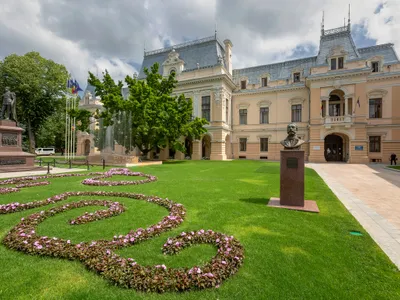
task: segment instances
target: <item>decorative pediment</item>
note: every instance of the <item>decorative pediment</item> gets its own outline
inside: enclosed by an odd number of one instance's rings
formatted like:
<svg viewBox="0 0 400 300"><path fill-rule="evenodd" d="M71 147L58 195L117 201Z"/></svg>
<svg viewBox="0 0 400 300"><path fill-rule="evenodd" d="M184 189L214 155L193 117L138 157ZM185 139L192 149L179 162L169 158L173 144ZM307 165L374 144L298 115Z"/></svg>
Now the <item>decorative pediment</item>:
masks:
<svg viewBox="0 0 400 300"><path fill-rule="evenodd" d="M251 105L247 103L240 103L236 105L236 108L239 109L249 109L247 108Z"/></svg>
<svg viewBox="0 0 400 300"><path fill-rule="evenodd" d="M388 91L383 89L375 89L367 92L367 97L371 99L372 98L382 98L382 99L387 95Z"/></svg>
<svg viewBox="0 0 400 300"><path fill-rule="evenodd" d="M249 135L243 136L245 135L238 135L237 137L236 135L237 142L240 142L240 139L245 138L247 140L251 137Z"/></svg>
<svg viewBox="0 0 400 300"><path fill-rule="evenodd" d="M258 135L256 136L258 141L260 141L261 138L268 138L270 141L272 137L272 135L268 134L261 134L263 135Z"/></svg>
<svg viewBox="0 0 400 300"><path fill-rule="evenodd" d="M295 97L288 100L288 101L290 105L294 105L299 104L303 105L305 101L305 99L300 97Z"/></svg>
<svg viewBox="0 0 400 300"><path fill-rule="evenodd" d="M268 100L261 100L263 101L259 101L257 104L257 106L261 108L262 107L267 107L271 106L272 102Z"/></svg>
<svg viewBox="0 0 400 300"><path fill-rule="evenodd" d="M348 54L344 49L343 46L336 46L331 48L329 53L329 57L344 56Z"/></svg>
<svg viewBox="0 0 400 300"><path fill-rule="evenodd" d="M163 63L163 76L167 76L173 72L177 74L181 73L183 71L184 65L184 61L179 58L179 53L177 53L174 48L168 55L168 57Z"/></svg>

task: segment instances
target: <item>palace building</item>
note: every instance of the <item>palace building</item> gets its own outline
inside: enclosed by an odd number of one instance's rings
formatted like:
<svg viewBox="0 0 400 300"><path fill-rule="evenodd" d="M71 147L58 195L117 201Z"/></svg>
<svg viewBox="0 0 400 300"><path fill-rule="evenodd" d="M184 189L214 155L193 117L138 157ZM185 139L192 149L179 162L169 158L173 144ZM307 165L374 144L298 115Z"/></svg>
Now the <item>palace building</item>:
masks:
<svg viewBox="0 0 400 300"><path fill-rule="evenodd" d="M213 160L238 159L255 159L280 160L281 142L286 136L286 127L291 122L298 124L298 135L307 142L302 146L308 162L341 161L351 163L367 163L373 161L387 162L391 153L400 154L400 62L392 44L385 44L357 49L351 34L350 20L347 26L329 30L321 29L319 52L315 56L234 70L231 59L233 47L231 40L219 41L217 35L145 53L139 79L144 79L143 67L149 68L156 62L160 64L159 73L165 76L175 71L178 82L175 92L193 99L194 115L208 119L207 132L200 141L182 138L188 149L187 153L173 153L167 149L161 149L159 158L165 159L171 156L181 160L188 156L195 160L206 158Z"/></svg>

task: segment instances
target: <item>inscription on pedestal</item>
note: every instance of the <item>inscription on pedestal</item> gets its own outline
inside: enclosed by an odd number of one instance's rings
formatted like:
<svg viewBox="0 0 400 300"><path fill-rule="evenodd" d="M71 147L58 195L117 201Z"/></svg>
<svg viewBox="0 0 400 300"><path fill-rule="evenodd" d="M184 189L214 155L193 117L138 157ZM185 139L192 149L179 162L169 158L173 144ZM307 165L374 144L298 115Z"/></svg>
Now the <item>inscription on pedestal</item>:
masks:
<svg viewBox="0 0 400 300"><path fill-rule="evenodd" d="M26 164L26 159L24 158L17 158L13 159L8 158L6 159L2 158L4 159L0 159L0 164L1 166L8 165L15 165Z"/></svg>
<svg viewBox="0 0 400 300"><path fill-rule="evenodd" d="M287 168L292 168L297 169L298 167L298 159L294 157L291 157L287 158Z"/></svg>
<svg viewBox="0 0 400 300"><path fill-rule="evenodd" d="M3 133L2 136L2 141L1 139L2 146L9 146L14 147L18 146L18 136L17 134L9 133Z"/></svg>

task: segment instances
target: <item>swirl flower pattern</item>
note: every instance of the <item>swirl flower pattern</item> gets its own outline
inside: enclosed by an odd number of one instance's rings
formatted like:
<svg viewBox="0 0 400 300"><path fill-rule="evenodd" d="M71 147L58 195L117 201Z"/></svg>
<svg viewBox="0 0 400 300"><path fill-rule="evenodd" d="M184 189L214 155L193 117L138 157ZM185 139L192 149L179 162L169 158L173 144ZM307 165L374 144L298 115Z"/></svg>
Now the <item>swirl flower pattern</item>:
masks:
<svg viewBox="0 0 400 300"><path fill-rule="evenodd" d="M144 266L138 263L132 258L123 258L114 251L135 245L178 227L185 219L186 211L183 205L170 200L141 194L122 192L86 191L82 192L68 192L53 196L45 200L26 203L12 203L0 206L0 213L11 213L54 203L65 200L72 196L118 197L144 201L162 206L170 213L159 222L146 228L131 229L127 234L116 236L111 240L95 240L88 242L74 243L70 240L55 237L41 236L37 234L37 226L45 220L57 214L81 207L96 206L105 207L92 213L86 213L67 222L74 226L115 216L124 212L125 208L121 203L109 200L84 200L67 203L35 213L21 219L20 223L10 230L2 242L9 248L31 254L56 257L81 261L87 268L96 272L119 286L146 292L175 292L208 288L218 288L223 281L238 271L243 262L244 256L244 250L238 240L222 233L202 229L197 231L183 232L174 238L168 238L162 248L162 252L166 255L173 255L192 245L205 243L214 245L217 249L216 255L207 264L185 268L169 268L164 265ZM105 185L99 178L106 178L116 174L130 176L143 176L143 173L131 172L126 169L113 169L98 177L92 178L89 184L98 185ZM43 178L25 178L21 180L15 180L11 182L22 184ZM153 181L157 178L148 174L142 183ZM139 184L132 181L122 181L121 185L132 184Z"/></svg>

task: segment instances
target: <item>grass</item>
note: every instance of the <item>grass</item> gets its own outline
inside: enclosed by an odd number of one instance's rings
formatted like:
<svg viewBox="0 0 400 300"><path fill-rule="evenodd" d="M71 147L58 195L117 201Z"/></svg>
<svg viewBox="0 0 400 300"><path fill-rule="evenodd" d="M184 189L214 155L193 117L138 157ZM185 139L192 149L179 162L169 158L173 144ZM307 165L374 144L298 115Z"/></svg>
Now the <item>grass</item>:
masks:
<svg viewBox="0 0 400 300"><path fill-rule="evenodd" d="M387 167L394 169L399 170L400 170L400 166L391 166L393 165Z"/></svg>
<svg viewBox="0 0 400 300"><path fill-rule="evenodd" d="M180 227L157 238L120 251L122 255L135 258L139 263L147 265L164 264L168 267L193 266L209 260L215 253L215 248L207 245L200 245L185 250L176 256L163 256L160 249L167 238L189 230L210 229L232 235L239 239L245 249L246 258L241 269L218 289L182 293L146 294L113 286L100 276L87 270L78 262L45 257L31 256L0 246L0 299L220 299L400 299L400 273L365 231L337 199L317 174L312 170L306 169L306 199L317 200L321 214L306 213L267 207L267 199L279 195L279 164L255 161L214 162L210 161L167 162L162 165L142 167L133 169L158 176L157 182L136 186L108 187L97 187L85 186L80 183L82 177L53 179L51 185L26 189L18 193L0 196L0 205L14 201L25 202L44 199L52 195L68 191L98 190L135 192L166 197L184 205L187 210L187 218ZM126 212L116 217L78 226L67 226L67 220L86 211L95 211L96 207L77 209L53 217L40 224L38 234L71 239L72 242L87 241L94 239L110 239L113 235L126 233L130 230L156 223L167 214L166 210L156 205L127 199L118 198L127 208ZM44 208L39 208L23 212L0 216L0 239L22 218ZM351 235L349 231L360 231L362 236ZM63 202L74 201L83 197L76 197ZM95 167L90 171L100 171L101 167Z"/></svg>

